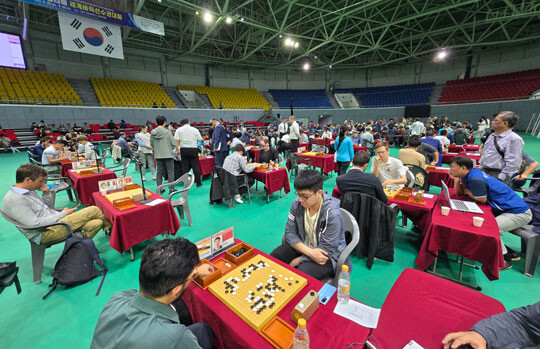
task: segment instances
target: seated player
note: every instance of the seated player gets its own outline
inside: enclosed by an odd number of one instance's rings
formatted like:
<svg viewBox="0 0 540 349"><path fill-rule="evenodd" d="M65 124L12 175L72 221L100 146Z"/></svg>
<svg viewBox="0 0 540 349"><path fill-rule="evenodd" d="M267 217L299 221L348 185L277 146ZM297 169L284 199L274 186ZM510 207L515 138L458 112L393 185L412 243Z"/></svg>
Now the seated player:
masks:
<svg viewBox="0 0 540 349"><path fill-rule="evenodd" d="M76 208L65 208L59 212L51 208L54 197L46 183L45 178L48 174L43 168L32 164L23 164L16 170L16 184L9 189L3 199L3 210L7 216L27 227L39 226L61 222L67 223L74 232L80 230L89 238L93 238L100 229L107 230L111 228L110 223L97 206L90 206L75 212ZM65 238L68 234L65 228L61 226L47 227L44 231L23 229L23 234L31 241L37 244L45 244ZM42 198L35 192L42 191Z"/></svg>
<svg viewBox="0 0 540 349"><path fill-rule="evenodd" d="M199 263L199 257L196 245L181 237L174 239L167 239L153 243L146 248L141 258L141 264L139 272L139 291L132 289L118 292L113 295L101 313L98 320L91 345L91 349L111 348L211 348L213 336L210 327L205 323L196 323L187 327L181 324L177 313L171 304L180 298L187 288L191 281L200 275L204 276L213 272L212 267L207 264L197 267Z"/></svg>
<svg viewBox="0 0 540 349"><path fill-rule="evenodd" d="M262 137L260 141L261 150L259 156L258 162L263 163L269 163L271 160L275 163L279 163L279 156L277 150L270 147L269 141L266 137Z"/></svg>
<svg viewBox="0 0 540 349"><path fill-rule="evenodd" d="M67 159L63 157L60 157L60 150L62 150L65 144L65 142L61 140L56 140L53 144L49 145L42 153L42 163L44 167L48 173L58 173L60 170L60 163Z"/></svg>
<svg viewBox="0 0 540 349"><path fill-rule="evenodd" d="M457 195L467 196L479 203L490 205L495 216L499 229L500 234L516 229L529 223L532 218L531 208L507 185L495 178L488 175L478 168L473 168L473 163L470 158L463 156L455 157L451 162L449 175L455 179L454 184L454 188ZM503 270L508 269L512 267L512 260L519 260L519 255L506 247L501 239L502 250L504 255L505 263Z"/></svg>
<svg viewBox="0 0 540 349"><path fill-rule="evenodd" d="M370 157L368 153L364 151L358 151L353 157L351 169L346 173L336 178L337 187L342 193L349 192L357 192L367 194L380 200L387 204L388 200L380 181L372 173L364 173L370 161Z"/></svg>
<svg viewBox="0 0 540 349"><path fill-rule="evenodd" d="M96 152L93 145L89 142L87 136L82 135L78 135L76 139L79 144L81 145L81 150L83 150L78 152L84 154L86 159L89 160L95 160L97 159Z"/></svg>
<svg viewBox="0 0 540 349"><path fill-rule="evenodd" d="M407 179L406 175L408 170L400 160L389 156L389 150L388 145L384 142L380 142L375 145L375 151L377 155L372 162L371 171L381 182L383 187L392 184L396 185L403 184L407 184Z"/></svg>
<svg viewBox="0 0 540 349"><path fill-rule="evenodd" d="M495 315L486 319L480 321L473 326L471 331L451 333L445 336L442 342L445 349L456 349L462 346L470 346L475 349L496 348L538 348L540 345L540 302L534 304L514 309L508 312Z"/></svg>
<svg viewBox="0 0 540 349"><path fill-rule="evenodd" d="M300 172L295 179L294 185L298 198L293 201L289 212L285 230L283 244L272 251L272 256L286 263L319 280L323 280L334 276L337 262L339 256L346 246L344 231L344 225L339 200L323 192L323 178L319 171L313 170L305 170Z"/></svg>
<svg viewBox="0 0 540 349"><path fill-rule="evenodd" d="M422 143L418 135L412 135L409 139L408 148L399 149L398 158L404 164L411 165L415 165L424 168L426 164L425 156L420 153L419 150Z"/></svg>
<svg viewBox="0 0 540 349"><path fill-rule="evenodd" d="M233 148L234 152L226 157L222 168L235 176L238 176L243 173L252 173L255 169L255 165L247 165L247 161L244 157L245 151L243 144L238 144ZM243 203L240 194L234 196L235 201L239 203ZM254 184L254 179L250 177L247 177L249 188Z"/></svg>

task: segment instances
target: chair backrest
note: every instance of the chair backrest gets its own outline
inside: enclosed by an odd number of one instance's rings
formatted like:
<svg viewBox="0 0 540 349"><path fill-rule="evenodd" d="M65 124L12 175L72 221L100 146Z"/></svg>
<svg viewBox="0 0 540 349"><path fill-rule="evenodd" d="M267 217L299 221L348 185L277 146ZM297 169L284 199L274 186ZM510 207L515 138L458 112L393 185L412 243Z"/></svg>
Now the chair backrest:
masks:
<svg viewBox="0 0 540 349"><path fill-rule="evenodd" d="M427 171L421 167L416 165L413 165L408 164L404 165L407 166L412 174L415 180L413 183L416 187L419 187L424 190L427 190L429 183L428 179L429 175ZM415 185L416 181L416 179L419 176L423 177L423 186Z"/></svg>
<svg viewBox="0 0 540 349"><path fill-rule="evenodd" d="M360 230L355 218L351 213L344 209L340 208L343 217L344 223L344 231L351 233L352 238L340 255L336 267L336 271L334 279L332 283L337 288L339 277L339 273L341 270L343 264L345 264L351 253L356 247L359 241L360 237Z"/></svg>
<svg viewBox="0 0 540 349"><path fill-rule="evenodd" d="M101 157L102 159L102 166L105 167L106 167L106 163L107 159L108 158L110 154L110 150L109 148L105 148L102 153Z"/></svg>
<svg viewBox="0 0 540 349"><path fill-rule="evenodd" d="M407 182L406 186L410 187L414 187L415 183L415 177L413 173L409 170L408 169L406 174Z"/></svg>
<svg viewBox="0 0 540 349"><path fill-rule="evenodd" d="M195 181L195 177L193 173L191 172L187 172L175 181L174 184L178 184L181 183L183 184L183 188L174 192L170 194L171 196L178 192L181 192L181 198L184 199L184 202L187 202L189 191L192 187Z"/></svg>

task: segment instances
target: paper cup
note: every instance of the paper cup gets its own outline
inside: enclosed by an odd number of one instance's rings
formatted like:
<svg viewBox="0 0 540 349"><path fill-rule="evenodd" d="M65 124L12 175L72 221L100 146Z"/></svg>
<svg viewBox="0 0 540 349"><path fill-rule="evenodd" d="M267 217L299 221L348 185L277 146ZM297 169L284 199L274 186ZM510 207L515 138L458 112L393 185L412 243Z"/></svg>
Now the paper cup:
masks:
<svg viewBox="0 0 540 349"><path fill-rule="evenodd" d="M481 227L484 221L484 218L480 217L473 217L473 225L477 227Z"/></svg>
<svg viewBox="0 0 540 349"><path fill-rule="evenodd" d="M441 214L444 216L448 216L449 212L450 212L450 208L446 206L441 206Z"/></svg>

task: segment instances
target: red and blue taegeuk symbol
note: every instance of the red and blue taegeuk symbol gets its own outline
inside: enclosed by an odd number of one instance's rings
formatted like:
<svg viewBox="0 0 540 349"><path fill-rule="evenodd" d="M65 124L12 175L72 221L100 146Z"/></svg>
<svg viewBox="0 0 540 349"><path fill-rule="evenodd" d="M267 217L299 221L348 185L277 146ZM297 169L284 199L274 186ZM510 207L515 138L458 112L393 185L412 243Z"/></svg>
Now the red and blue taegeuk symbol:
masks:
<svg viewBox="0 0 540 349"><path fill-rule="evenodd" d="M103 44L104 40L102 35L99 31L94 28L88 27L90 28L86 28L83 32L83 35L87 43L88 43L93 46L100 46Z"/></svg>

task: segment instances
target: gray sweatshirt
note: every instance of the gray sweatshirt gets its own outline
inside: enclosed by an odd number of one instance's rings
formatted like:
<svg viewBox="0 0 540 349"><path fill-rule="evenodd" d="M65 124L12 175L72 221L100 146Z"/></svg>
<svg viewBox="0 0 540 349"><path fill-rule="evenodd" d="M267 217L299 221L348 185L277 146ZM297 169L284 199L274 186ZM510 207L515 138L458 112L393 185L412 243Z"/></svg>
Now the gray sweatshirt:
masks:
<svg viewBox="0 0 540 349"><path fill-rule="evenodd" d="M166 128L158 127L151 132L150 144L154 151L156 159L172 159L173 157L172 150L176 145L174 138L171 132Z"/></svg>

